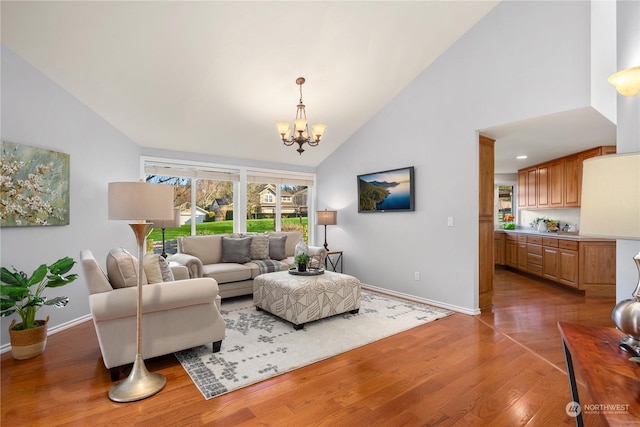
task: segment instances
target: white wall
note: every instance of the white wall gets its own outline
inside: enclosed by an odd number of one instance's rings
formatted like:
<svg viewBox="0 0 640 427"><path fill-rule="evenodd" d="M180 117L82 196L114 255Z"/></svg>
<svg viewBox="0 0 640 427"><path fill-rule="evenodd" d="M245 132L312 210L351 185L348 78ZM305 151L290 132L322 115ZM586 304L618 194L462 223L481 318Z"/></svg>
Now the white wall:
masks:
<svg viewBox="0 0 640 427"><path fill-rule="evenodd" d="M30 274L41 263L50 263L67 255L78 261L80 249L91 249L103 266L106 254L111 247L123 246L134 252L136 247L134 235L125 222L107 220L107 182L139 180L139 147L76 99L52 82L3 45L1 49L2 99L1 138L7 141L45 148L70 154L70 225L54 227L3 227L0 231L0 260L2 266L13 266ZM80 275L80 279L64 287L45 290L45 296L65 295L71 298L67 307L59 309L47 307L40 309L38 318L51 317L49 329L63 328L66 323L89 314L88 294L79 263L72 271ZM2 336L1 341L3 345L9 342L7 330L14 316L1 319Z"/></svg>
<svg viewBox="0 0 640 427"><path fill-rule="evenodd" d="M327 231L330 247L344 250L345 273L357 275L364 283L456 307L466 312L477 312L478 304L478 129L590 105L590 6L588 2L502 2L331 156L318 167L318 206L339 210L338 224ZM415 165L416 183L416 211L412 213L357 214L356 174ZM447 227L447 217L454 217L454 227ZM420 272L420 281L414 281L414 272Z"/></svg>

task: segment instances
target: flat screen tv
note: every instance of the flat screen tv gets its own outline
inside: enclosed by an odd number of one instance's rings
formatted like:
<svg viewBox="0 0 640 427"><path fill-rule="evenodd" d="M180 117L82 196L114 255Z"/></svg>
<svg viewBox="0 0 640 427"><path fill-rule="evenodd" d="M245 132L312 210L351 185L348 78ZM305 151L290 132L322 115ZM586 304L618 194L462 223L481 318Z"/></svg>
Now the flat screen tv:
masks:
<svg viewBox="0 0 640 427"><path fill-rule="evenodd" d="M366 213L369 212L384 212L415 211L414 176L414 166L360 175L357 176L358 186L358 212Z"/></svg>

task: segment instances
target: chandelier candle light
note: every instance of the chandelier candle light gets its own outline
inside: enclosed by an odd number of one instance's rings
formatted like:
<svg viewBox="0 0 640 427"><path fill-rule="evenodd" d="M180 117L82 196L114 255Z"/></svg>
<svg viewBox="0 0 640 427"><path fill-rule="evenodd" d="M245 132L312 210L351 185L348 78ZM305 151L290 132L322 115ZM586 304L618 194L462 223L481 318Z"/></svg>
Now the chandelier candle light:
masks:
<svg viewBox="0 0 640 427"><path fill-rule="evenodd" d="M323 136L326 125L321 123L312 124L312 133L309 137L308 124L305 107L302 96L302 86L305 82L305 77L298 77L295 83L299 85L300 95L299 103L297 106L296 117L294 121L294 128L295 130L292 136L291 126L289 122L277 122L276 125L284 145L290 146L296 143L300 146L297 149L300 155L305 151L302 147L305 143L312 147L317 146Z"/></svg>
<svg viewBox="0 0 640 427"><path fill-rule="evenodd" d="M146 218L156 218L164 220L174 219L174 191L173 186L143 182L111 182L108 187L108 216L110 220L133 220L138 222L129 224L136 236L138 252L137 303L137 351L131 371L127 378L113 386L109 392L109 398L116 402L129 402L144 399L153 395L163 389L166 383L166 377L157 373L150 373L145 366L142 354L142 284L144 249L144 244L147 232L152 225Z"/></svg>

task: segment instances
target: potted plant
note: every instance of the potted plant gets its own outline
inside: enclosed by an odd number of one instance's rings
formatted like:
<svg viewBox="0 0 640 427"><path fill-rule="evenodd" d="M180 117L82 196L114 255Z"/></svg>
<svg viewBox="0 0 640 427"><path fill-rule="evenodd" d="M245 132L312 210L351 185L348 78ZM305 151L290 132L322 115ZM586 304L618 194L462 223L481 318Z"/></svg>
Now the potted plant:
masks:
<svg viewBox="0 0 640 427"><path fill-rule="evenodd" d="M11 271L3 266L0 270L0 316L5 317L17 312L23 322L17 324L14 319L9 328L13 357L17 359L28 359L42 353L46 345L47 329L48 316L46 320L36 320L36 311L43 306L65 307L70 299L65 296L56 297L49 300L41 294L47 288L60 287L72 282L78 278L77 274L67 274L76 262L72 258L64 257L50 265L42 264L29 276L13 267Z"/></svg>
<svg viewBox="0 0 640 427"><path fill-rule="evenodd" d="M296 255L294 260L298 267L298 271L301 272L306 272L307 268L307 264L308 264L310 260L310 256L308 254L304 253L300 253Z"/></svg>

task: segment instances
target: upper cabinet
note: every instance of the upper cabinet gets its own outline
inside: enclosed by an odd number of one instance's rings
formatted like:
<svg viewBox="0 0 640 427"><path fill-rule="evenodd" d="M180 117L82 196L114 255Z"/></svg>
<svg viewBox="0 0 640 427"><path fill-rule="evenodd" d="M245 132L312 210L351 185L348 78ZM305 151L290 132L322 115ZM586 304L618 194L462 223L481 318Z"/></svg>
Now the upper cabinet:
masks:
<svg viewBox="0 0 640 427"><path fill-rule="evenodd" d="M581 207L582 165L584 160L601 155L613 154L617 151L615 146L601 146L524 169L518 170L518 207L526 209L541 208Z"/></svg>

